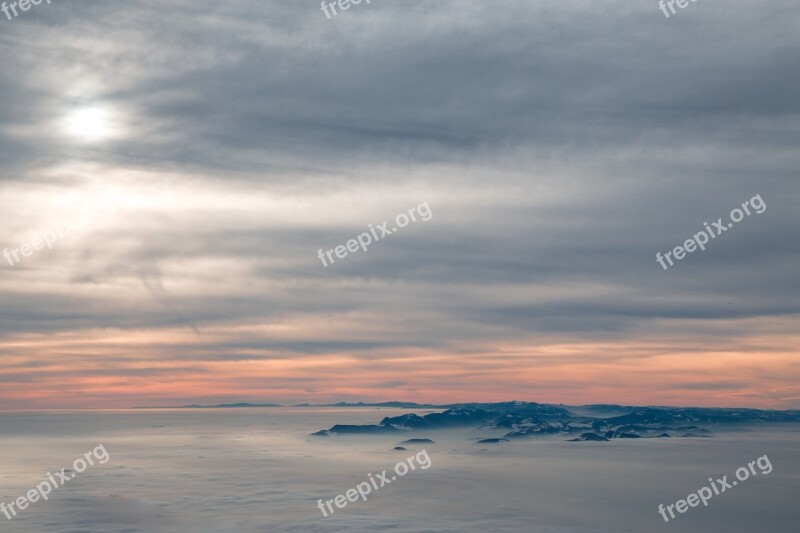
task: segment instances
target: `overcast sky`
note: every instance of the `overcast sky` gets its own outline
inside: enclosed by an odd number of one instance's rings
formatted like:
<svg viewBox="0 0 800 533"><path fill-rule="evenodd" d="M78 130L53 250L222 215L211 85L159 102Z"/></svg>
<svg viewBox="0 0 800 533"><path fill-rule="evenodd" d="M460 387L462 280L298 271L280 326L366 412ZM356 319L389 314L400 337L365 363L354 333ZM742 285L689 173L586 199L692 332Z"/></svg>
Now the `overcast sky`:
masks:
<svg viewBox="0 0 800 533"><path fill-rule="evenodd" d="M12 251L58 227L83 225L17 262L0 258L0 408L103 407L237 401L322 402L346 400L471 401L527 400L546 402L707 405L800 408L798 353L800 189L800 14L794 1L700 0L666 19L655 0L633 2L574 0L372 0L327 19L316 0L213 2L203 0L53 1L11 18L0 14L0 248ZM767 205L665 271L655 259L758 194ZM433 214L325 268L316 254L340 244L425 202Z"/></svg>

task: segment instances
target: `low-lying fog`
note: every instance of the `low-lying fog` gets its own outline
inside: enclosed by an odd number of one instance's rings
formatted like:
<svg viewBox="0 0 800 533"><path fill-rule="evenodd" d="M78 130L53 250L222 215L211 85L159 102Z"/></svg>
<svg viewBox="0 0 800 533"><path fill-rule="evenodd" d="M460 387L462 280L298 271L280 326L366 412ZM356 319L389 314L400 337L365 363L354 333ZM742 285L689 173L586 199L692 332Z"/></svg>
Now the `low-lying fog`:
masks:
<svg viewBox="0 0 800 533"><path fill-rule="evenodd" d="M565 442L563 435L496 444L475 444L476 439L499 436L497 432L469 429L382 436L309 438L309 433L338 424L366 424L410 411L394 409L261 408L214 410L168 410L0 414L0 501L10 503L44 480L46 473L72 468L73 461L102 443L111 458L106 464L93 466L53 491L48 500L33 503L10 522L0 513L3 532L241 532L306 531L479 532L643 532L658 531L750 533L754 531L795 532L800 519L800 458L798 454L799 424L746 426L731 430L715 428L713 438L630 439L607 442ZM658 504L670 505L707 485L709 477L735 479L735 470L767 454L773 467L772 473L756 475L667 523L658 513ZM367 496L324 518L317 500L330 500L385 470L391 474L395 464L424 450L430 458L430 468L414 470ZM412 437L433 439L437 444L405 445L406 451L392 450L401 441Z"/></svg>

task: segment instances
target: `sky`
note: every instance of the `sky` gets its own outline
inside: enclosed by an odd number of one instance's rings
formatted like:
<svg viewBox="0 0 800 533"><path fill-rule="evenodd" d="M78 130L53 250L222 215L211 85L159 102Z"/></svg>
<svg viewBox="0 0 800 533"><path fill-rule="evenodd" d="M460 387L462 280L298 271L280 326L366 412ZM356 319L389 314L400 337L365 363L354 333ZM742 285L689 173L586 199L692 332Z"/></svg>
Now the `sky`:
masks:
<svg viewBox="0 0 800 533"><path fill-rule="evenodd" d="M0 14L0 249L0 409L114 408L242 401L283 403L394 400L440 402L521 400L573 404L680 405L800 408L798 240L800 102L800 13L790 0L697 1L667 19L654 1L374 0L327 18L317 1L134 0L119 2L54 0L10 18ZM757 196L765 205L666 270L655 259ZM431 214L325 267L318 256L383 223L424 204Z"/></svg>

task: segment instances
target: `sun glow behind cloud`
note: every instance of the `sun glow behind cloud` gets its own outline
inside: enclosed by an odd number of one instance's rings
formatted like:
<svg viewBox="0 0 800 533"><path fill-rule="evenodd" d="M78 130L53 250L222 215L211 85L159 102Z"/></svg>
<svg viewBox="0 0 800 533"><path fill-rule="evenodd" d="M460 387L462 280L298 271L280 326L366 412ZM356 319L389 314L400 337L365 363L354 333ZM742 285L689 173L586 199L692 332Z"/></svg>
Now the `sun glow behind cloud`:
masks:
<svg viewBox="0 0 800 533"><path fill-rule="evenodd" d="M104 106L97 105L75 109L69 113L63 121L63 130L69 136L82 142L95 143L111 139L121 134L119 119L113 111Z"/></svg>

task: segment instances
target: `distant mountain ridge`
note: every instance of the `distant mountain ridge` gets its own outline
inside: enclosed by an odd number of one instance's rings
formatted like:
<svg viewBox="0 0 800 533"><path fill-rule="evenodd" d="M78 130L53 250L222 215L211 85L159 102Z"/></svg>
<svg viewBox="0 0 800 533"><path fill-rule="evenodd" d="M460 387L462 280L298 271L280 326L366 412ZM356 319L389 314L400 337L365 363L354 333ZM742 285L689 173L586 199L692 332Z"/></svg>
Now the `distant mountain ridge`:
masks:
<svg viewBox="0 0 800 533"><path fill-rule="evenodd" d="M246 408L269 407L282 407L281 405L268 403L266 404L240 403L233 403L231 404L205 405L196 405L196 404L180 406L156 406L134 407L134 409L199 409L204 408L208 409L215 408Z"/></svg>
<svg viewBox="0 0 800 533"><path fill-rule="evenodd" d="M387 402L376 403L354 402L340 402L333 404L310 404L306 403L294 405L296 407L377 407L400 408L448 408L457 406L458 404L445 405L429 404L421 404L410 402L389 401Z"/></svg>
<svg viewBox="0 0 800 533"><path fill-rule="evenodd" d="M312 436L334 436L344 434L380 434L461 427L471 427L476 430L507 430L501 439L512 440L538 436L560 434L580 436L568 440L601 442L616 439L689 437L708 437L713 434L709 429L700 427L696 424L727 425L745 423L773 423L800 422L800 411L794 410L785 411L736 408L635 407L612 405L599 405L576 407L528 402L513 401L496 403L471 403L448 406L445 411L420 415L412 413L383 418L378 425L336 425L328 429L315 432ZM583 416L573 411L607 413L606 416Z"/></svg>

